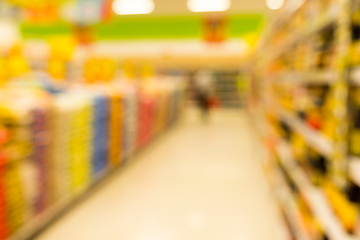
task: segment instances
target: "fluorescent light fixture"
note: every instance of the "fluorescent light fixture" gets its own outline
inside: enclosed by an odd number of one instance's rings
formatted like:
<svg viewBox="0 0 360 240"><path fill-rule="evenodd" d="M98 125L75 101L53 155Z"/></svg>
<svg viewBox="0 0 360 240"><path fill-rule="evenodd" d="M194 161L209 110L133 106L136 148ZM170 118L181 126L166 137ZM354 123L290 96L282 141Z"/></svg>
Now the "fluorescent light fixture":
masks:
<svg viewBox="0 0 360 240"><path fill-rule="evenodd" d="M214 12L225 11L229 9L231 5L231 0L188 0L187 5L188 9L193 12Z"/></svg>
<svg viewBox="0 0 360 240"><path fill-rule="evenodd" d="M285 0L266 0L266 3L267 7L273 10L276 10L281 8L284 4Z"/></svg>
<svg viewBox="0 0 360 240"><path fill-rule="evenodd" d="M153 1L154 0L115 0L112 5L113 10L116 14L121 15L127 15L144 14L148 14L154 11L155 5Z"/></svg>

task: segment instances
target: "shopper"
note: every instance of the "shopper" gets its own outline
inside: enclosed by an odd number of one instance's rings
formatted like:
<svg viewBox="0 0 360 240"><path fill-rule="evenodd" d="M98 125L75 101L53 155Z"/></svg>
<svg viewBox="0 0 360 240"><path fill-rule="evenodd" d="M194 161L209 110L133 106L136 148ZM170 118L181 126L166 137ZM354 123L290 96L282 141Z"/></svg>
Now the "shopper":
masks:
<svg viewBox="0 0 360 240"><path fill-rule="evenodd" d="M197 89L197 103L200 110L201 110L202 117L205 121L208 117L209 113L209 105L208 96L207 92L202 90L203 89Z"/></svg>
<svg viewBox="0 0 360 240"><path fill-rule="evenodd" d="M196 86L197 102L202 114L202 116L205 121L207 120L209 115L210 101L211 86L212 80L211 74L209 71L203 70L199 70L196 74Z"/></svg>

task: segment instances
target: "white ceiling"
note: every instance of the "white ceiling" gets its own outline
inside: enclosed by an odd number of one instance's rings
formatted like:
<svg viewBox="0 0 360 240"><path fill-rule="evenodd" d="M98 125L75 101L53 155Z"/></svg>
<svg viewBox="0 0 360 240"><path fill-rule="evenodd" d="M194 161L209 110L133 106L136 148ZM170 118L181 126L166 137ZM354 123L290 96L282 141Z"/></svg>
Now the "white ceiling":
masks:
<svg viewBox="0 0 360 240"><path fill-rule="evenodd" d="M192 14L187 8L186 4L187 0L154 0L155 4L155 9L153 13L154 14L168 15L173 14ZM227 12L234 13L263 13L266 8L265 0L232 0L231 8Z"/></svg>

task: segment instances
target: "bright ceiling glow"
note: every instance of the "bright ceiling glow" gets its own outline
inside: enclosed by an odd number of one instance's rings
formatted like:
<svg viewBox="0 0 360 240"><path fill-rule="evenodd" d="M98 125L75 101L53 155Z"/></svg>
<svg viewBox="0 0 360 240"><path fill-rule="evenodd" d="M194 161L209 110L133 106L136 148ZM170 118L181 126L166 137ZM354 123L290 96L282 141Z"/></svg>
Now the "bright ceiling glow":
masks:
<svg viewBox="0 0 360 240"><path fill-rule="evenodd" d="M187 5L188 9L193 12L214 12L225 11L229 9L231 5L231 0L188 0Z"/></svg>
<svg viewBox="0 0 360 240"><path fill-rule="evenodd" d="M148 14L154 11L155 5L153 1L154 0L115 0L112 5L113 10L116 14L121 15L127 15L144 14Z"/></svg>
<svg viewBox="0 0 360 240"><path fill-rule="evenodd" d="M266 0L266 3L267 7L273 10L276 10L281 8L284 4L285 0Z"/></svg>

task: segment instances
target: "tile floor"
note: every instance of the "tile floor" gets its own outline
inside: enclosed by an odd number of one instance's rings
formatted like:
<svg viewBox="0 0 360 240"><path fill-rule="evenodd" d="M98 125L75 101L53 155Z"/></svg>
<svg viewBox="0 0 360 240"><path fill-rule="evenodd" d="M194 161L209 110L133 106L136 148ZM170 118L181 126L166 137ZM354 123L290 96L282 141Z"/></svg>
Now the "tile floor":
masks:
<svg viewBox="0 0 360 240"><path fill-rule="evenodd" d="M190 111L179 124L160 137L151 147L139 155L122 171L111 179L99 190L53 225L37 239L43 240L234 240L275 240L284 239L279 230L280 219L273 206L269 188L261 171L259 161L254 158L255 149L248 119L239 111L223 111L214 112L209 123L203 125L196 112Z"/></svg>

